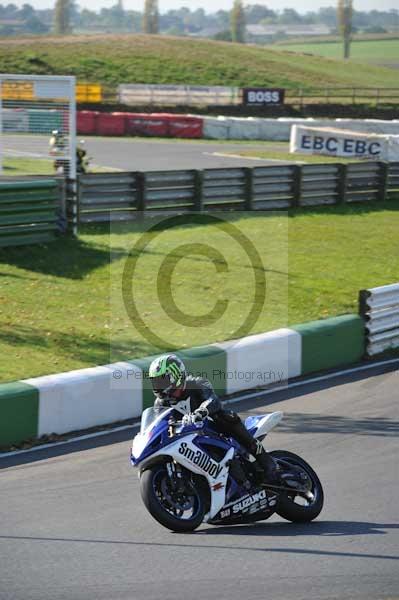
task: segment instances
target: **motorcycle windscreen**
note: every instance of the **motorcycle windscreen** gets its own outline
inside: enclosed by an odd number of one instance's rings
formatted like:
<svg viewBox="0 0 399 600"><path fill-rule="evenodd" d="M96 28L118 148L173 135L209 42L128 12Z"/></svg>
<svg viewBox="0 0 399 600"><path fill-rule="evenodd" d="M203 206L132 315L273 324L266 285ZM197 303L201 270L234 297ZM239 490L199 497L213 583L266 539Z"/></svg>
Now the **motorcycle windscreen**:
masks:
<svg viewBox="0 0 399 600"><path fill-rule="evenodd" d="M159 420L162 415L163 417L165 412L169 412L172 410L169 408L162 408L155 410L154 407L149 407L143 411L141 419L141 423L140 432L142 434L152 427L153 423L157 420Z"/></svg>

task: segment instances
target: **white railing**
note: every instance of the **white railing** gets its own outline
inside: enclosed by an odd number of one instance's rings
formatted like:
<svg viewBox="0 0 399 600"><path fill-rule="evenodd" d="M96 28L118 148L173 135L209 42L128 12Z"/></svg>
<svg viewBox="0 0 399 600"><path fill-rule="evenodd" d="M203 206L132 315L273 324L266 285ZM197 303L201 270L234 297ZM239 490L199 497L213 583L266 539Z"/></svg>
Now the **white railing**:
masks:
<svg viewBox="0 0 399 600"><path fill-rule="evenodd" d="M360 312L365 320L365 325L367 332L367 355L372 356L391 349L399 348L399 283L394 284L361 291L359 298Z"/></svg>

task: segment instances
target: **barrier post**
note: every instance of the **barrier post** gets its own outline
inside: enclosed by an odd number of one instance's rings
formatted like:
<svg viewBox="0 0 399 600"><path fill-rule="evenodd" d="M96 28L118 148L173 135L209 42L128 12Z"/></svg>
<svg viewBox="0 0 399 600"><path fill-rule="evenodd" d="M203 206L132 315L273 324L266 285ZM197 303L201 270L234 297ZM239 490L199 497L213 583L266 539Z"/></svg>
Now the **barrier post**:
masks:
<svg viewBox="0 0 399 600"><path fill-rule="evenodd" d="M293 176L292 191L293 195L292 204L292 208L296 208L300 206L301 195L302 181L302 169L301 165L293 165Z"/></svg>
<svg viewBox="0 0 399 600"><path fill-rule="evenodd" d="M253 169L250 167L245 167L244 170L245 183L244 200L244 206L245 210L252 211L253 209Z"/></svg>
<svg viewBox="0 0 399 600"><path fill-rule="evenodd" d="M202 170L195 170L194 175L194 199L193 210L196 212L203 212L203 205L204 201L203 194L203 187L204 179Z"/></svg>
<svg viewBox="0 0 399 600"><path fill-rule="evenodd" d="M343 204L346 202L347 184L347 180L348 170L346 164L339 164L338 167L337 193L337 204Z"/></svg>
<svg viewBox="0 0 399 600"><path fill-rule="evenodd" d="M145 173L141 172L136 172L136 183L137 205L137 212L139 213L139 217L143 216L145 209Z"/></svg>
<svg viewBox="0 0 399 600"><path fill-rule="evenodd" d="M82 195L82 176L83 175L79 174L76 179L76 184L74 184L73 180L68 179L68 193L72 199L72 220L73 218L72 227L72 234L77 237L80 224L80 211Z"/></svg>
<svg viewBox="0 0 399 600"><path fill-rule="evenodd" d="M380 184L379 188L378 199L383 202L387 199L388 180L389 172L389 164L386 162L379 162L379 178Z"/></svg>

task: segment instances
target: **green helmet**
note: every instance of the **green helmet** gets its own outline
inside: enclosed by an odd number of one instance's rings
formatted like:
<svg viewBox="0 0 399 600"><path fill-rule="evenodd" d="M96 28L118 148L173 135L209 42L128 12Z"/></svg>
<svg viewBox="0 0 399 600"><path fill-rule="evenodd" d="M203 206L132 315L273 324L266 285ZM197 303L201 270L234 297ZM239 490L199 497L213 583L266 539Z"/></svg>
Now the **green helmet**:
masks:
<svg viewBox="0 0 399 600"><path fill-rule="evenodd" d="M154 392L159 397L166 397L172 392L178 388L183 388L186 380L186 368L182 360L174 354L167 354L159 357L152 362L149 369L149 374Z"/></svg>

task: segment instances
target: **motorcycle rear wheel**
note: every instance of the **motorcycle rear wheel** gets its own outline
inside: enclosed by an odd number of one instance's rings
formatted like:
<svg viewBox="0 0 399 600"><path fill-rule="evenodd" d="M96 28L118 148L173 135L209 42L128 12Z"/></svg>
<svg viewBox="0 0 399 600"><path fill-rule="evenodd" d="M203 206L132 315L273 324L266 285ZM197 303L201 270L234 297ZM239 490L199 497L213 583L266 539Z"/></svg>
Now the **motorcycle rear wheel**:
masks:
<svg viewBox="0 0 399 600"><path fill-rule="evenodd" d="M143 501L147 509L156 521L165 527L176 532L189 532L195 530L203 521L205 513L205 503L204 498L200 490L192 484L187 485L183 493L178 493L173 490L165 463L153 465L142 473L140 479L140 490Z"/></svg>
<svg viewBox="0 0 399 600"><path fill-rule="evenodd" d="M301 523L309 522L317 518L323 508L324 496L322 485L316 473L306 461L296 454L283 450L277 450L269 453L274 457L303 470L309 478L311 482L311 492L314 496L314 500L309 500L300 492L293 490L292 493L288 492L282 492L279 497L278 503L275 512L285 519L292 522ZM298 501L302 502L300 505Z"/></svg>

